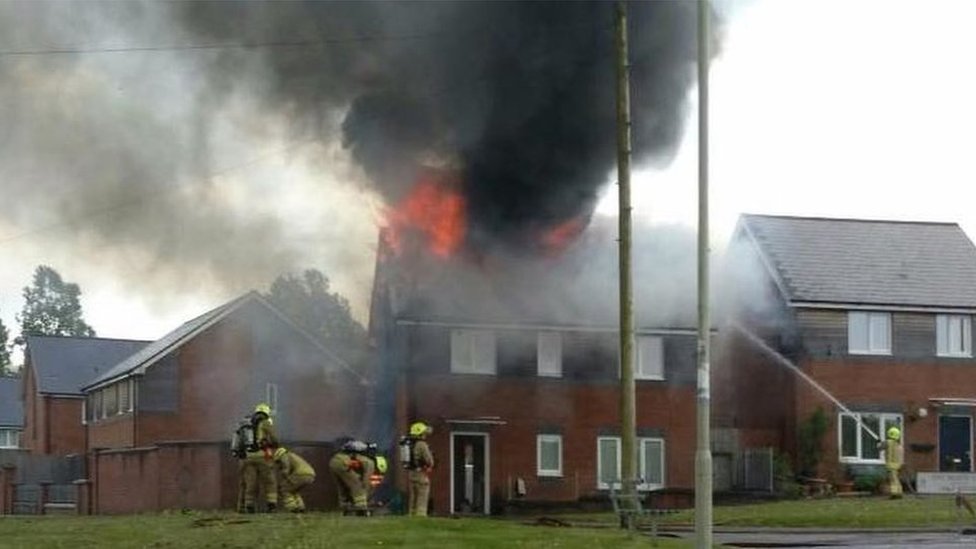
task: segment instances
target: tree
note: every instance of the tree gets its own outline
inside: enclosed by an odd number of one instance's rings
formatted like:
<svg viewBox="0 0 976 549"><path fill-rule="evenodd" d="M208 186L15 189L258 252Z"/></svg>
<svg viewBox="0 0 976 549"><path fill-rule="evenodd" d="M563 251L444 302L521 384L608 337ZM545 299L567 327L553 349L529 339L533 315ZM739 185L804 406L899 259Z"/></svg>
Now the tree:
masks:
<svg viewBox="0 0 976 549"><path fill-rule="evenodd" d="M271 303L289 316L300 326L314 336L320 338L324 345L351 364L357 364L365 358L367 339L365 328L352 316L348 300L336 292L330 292L330 282L327 276L315 269L304 270L300 277L289 273L278 277L271 285L267 297Z"/></svg>
<svg viewBox="0 0 976 549"><path fill-rule="evenodd" d="M49 266L37 266L34 273L32 286L24 288L23 294L25 301L23 311L18 317L21 329L21 334L16 343L22 345L26 342L27 335L95 336L95 331L82 319L82 308L79 300L81 292L77 284L65 282L59 273Z"/></svg>
<svg viewBox="0 0 976 549"><path fill-rule="evenodd" d="M11 364L10 349L8 343L9 334L8 330L1 319L0 321L0 376L5 376L10 374Z"/></svg>

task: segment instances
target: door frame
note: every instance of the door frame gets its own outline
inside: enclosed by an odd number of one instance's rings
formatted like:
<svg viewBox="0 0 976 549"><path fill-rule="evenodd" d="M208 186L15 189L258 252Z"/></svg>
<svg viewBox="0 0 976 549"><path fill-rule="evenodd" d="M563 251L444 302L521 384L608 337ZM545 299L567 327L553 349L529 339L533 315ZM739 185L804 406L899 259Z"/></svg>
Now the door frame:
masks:
<svg viewBox="0 0 976 549"><path fill-rule="evenodd" d="M450 515L456 514L455 507L455 436L479 436L484 438L485 447L484 448L484 500L485 504L484 514L489 516L491 511L490 490L490 438L488 433L482 432L460 431L451 431L450 437Z"/></svg>
<svg viewBox="0 0 976 549"><path fill-rule="evenodd" d="M974 472L973 463L973 437L974 435L973 416L959 413L953 414L939 414L939 421L937 424L937 447L938 471L942 473L942 465L941 461L942 456L941 451L942 442L941 438L941 418L946 417L960 417L968 419L969 423L969 435L968 442L970 450L969 451L969 471L970 473Z"/></svg>

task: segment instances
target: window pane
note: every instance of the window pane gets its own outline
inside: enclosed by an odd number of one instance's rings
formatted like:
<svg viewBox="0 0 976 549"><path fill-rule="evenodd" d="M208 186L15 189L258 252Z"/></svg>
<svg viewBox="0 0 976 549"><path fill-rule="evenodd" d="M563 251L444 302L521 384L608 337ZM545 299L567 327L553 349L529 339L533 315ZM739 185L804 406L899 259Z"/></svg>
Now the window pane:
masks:
<svg viewBox="0 0 976 549"><path fill-rule="evenodd" d="M876 439L863 428L861 430L861 445L862 459L880 459L880 450L877 446L879 441ZM863 425L868 429L881 436L881 426L879 416L874 414L864 414L861 416Z"/></svg>
<svg viewBox="0 0 976 549"><path fill-rule="evenodd" d="M610 484L619 481L619 474L617 470L618 456L618 440L606 438L604 439L599 439L599 481L603 484Z"/></svg>
<svg viewBox="0 0 976 549"><path fill-rule="evenodd" d="M936 337L937 355L945 355L949 353L948 342L948 319L947 315L936 315Z"/></svg>
<svg viewBox="0 0 976 549"><path fill-rule="evenodd" d="M841 417L841 457L857 457L857 437L858 427L854 418L844 413Z"/></svg>
<svg viewBox="0 0 976 549"><path fill-rule="evenodd" d="M971 316L964 316L962 319L962 342L961 351L964 356L971 356L972 352L971 347L971 343L972 339L971 334Z"/></svg>
<svg viewBox="0 0 976 549"><path fill-rule="evenodd" d="M130 395L129 386L130 388L130 380L125 380L119 384L119 409L120 413L123 413L129 411Z"/></svg>
<svg viewBox="0 0 976 549"><path fill-rule="evenodd" d="M663 349L662 338L650 336L641 336L637 338L637 366L636 377L640 378L657 379L663 379Z"/></svg>
<svg viewBox="0 0 976 549"><path fill-rule="evenodd" d="M546 332L538 334L537 352L538 362L537 361L539 375L560 377L562 368L561 351L561 335L557 333Z"/></svg>
<svg viewBox="0 0 976 549"><path fill-rule="evenodd" d="M646 484L659 485L663 484L663 445L661 441L657 440L644 440L642 443L642 469L641 474Z"/></svg>
<svg viewBox="0 0 976 549"><path fill-rule="evenodd" d="M848 312L849 352L864 352L868 351L868 320L867 313L861 312Z"/></svg>
<svg viewBox="0 0 976 549"><path fill-rule="evenodd" d="M561 442L561 438L554 435L539 436L539 463L538 468L540 472L561 472L560 464Z"/></svg>
<svg viewBox="0 0 976 549"><path fill-rule="evenodd" d="M102 418L103 404L103 392L104 391L100 390L93 393L94 403L94 419Z"/></svg>
<svg viewBox="0 0 976 549"><path fill-rule="evenodd" d="M453 372L471 372L473 368L471 333L466 330L453 330L451 336L451 368Z"/></svg>
<svg viewBox="0 0 976 549"><path fill-rule="evenodd" d="M474 372L483 373L494 374L496 369L495 366L495 340L494 333L489 331L475 331Z"/></svg>
<svg viewBox="0 0 976 549"><path fill-rule="evenodd" d="M887 313L872 313L870 316L871 331L870 338L870 349L874 352L889 352L891 348L890 343L890 315Z"/></svg>
<svg viewBox="0 0 976 549"><path fill-rule="evenodd" d="M118 384L114 384L105 389L105 400L104 404L106 417L116 414L118 411L118 407L117 392Z"/></svg>

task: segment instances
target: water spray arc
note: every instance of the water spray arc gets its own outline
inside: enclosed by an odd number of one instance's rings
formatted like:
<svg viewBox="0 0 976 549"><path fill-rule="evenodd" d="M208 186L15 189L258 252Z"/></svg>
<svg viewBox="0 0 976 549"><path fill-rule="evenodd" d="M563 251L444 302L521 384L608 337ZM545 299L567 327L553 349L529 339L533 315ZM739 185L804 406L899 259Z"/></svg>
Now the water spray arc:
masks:
<svg viewBox="0 0 976 549"><path fill-rule="evenodd" d="M857 424L876 440L881 441L881 437L865 425L861 420L859 415L853 412L838 399L810 376L801 370L798 366L771 347L760 338L754 334L737 322L733 322L732 326L746 337L751 342L774 358L776 362L792 371L835 404L839 409L848 414L857 422Z"/></svg>

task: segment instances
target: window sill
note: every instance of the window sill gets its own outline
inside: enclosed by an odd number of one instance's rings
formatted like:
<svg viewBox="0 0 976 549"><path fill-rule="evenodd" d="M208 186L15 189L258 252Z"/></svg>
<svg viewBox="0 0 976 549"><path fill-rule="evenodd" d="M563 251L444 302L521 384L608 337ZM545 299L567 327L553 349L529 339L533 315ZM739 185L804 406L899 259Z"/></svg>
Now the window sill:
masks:
<svg viewBox="0 0 976 549"><path fill-rule="evenodd" d="M547 472L537 471L537 477L541 480L562 480L563 476L561 472L557 473L558 472Z"/></svg>
<svg viewBox="0 0 976 549"><path fill-rule="evenodd" d="M884 465L885 461L882 459L866 459L846 457L847 458L840 458L839 462L844 464L863 465Z"/></svg>
<svg viewBox="0 0 976 549"><path fill-rule="evenodd" d="M635 376L635 381L666 381L666 378L662 377L649 377Z"/></svg>
<svg viewBox="0 0 976 549"><path fill-rule="evenodd" d="M936 357L939 358L968 359L974 358L973 356L970 352L970 354L937 354Z"/></svg>
<svg viewBox="0 0 976 549"><path fill-rule="evenodd" d="M485 372L469 371L465 371L451 370L451 375L471 375L491 377L496 377L498 372Z"/></svg>
<svg viewBox="0 0 976 549"><path fill-rule="evenodd" d="M848 350L848 354L854 356L892 356L892 351L856 351Z"/></svg>

